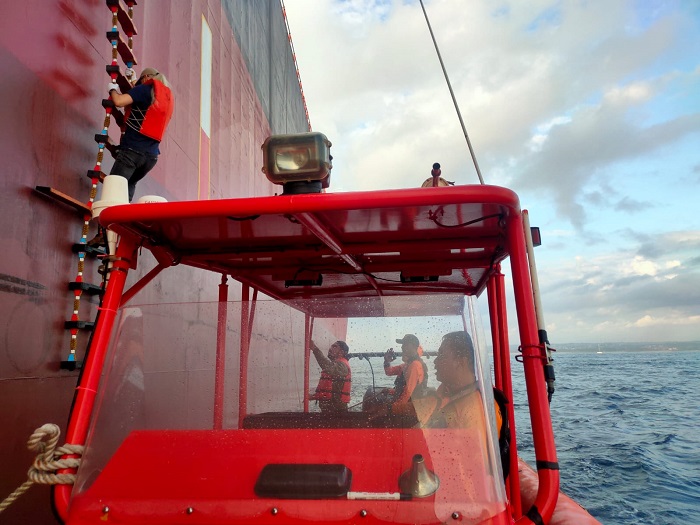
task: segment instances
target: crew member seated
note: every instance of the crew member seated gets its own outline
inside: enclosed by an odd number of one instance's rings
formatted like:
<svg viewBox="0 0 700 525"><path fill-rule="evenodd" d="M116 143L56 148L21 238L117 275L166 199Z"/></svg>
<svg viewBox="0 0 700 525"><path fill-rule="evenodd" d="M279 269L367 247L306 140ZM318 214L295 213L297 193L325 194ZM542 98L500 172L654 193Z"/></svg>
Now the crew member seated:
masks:
<svg viewBox="0 0 700 525"><path fill-rule="evenodd" d="M393 389L385 389L379 392L367 395L363 403L363 408L372 414L376 418L387 416L394 416L415 417L412 399L425 396L428 391L428 374L426 365L421 358L422 350L418 338L413 334L407 334L401 339L396 339L396 342L401 344L402 354L402 363L392 367L391 362L395 357L393 349L389 349L384 356L384 369L387 376L396 376Z"/></svg>
<svg viewBox="0 0 700 525"><path fill-rule="evenodd" d="M351 371L347 357L349 352L349 347L345 342L339 340L331 345L326 357L312 340L311 349L322 371L315 393L309 397L313 400L317 400L321 411L328 413L347 412L350 400L351 386Z"/></svg>
<svg viewBox="0 0 700 525"><path fill-rule="evenodd" d="M465 330L445 334L434 362L436 377L440 383L435 393L414 401L415 409L420 428L486 428L486 416L475 373L474 347L470 336ZM507 415L506 404L508 400L500 390L493 388L496 425L498 435L500 454L504 477L508 477L509 467L510 430Z"/></svg>
<svg viewBox="0 0 700 525"><path fill-rule="evenodd" d="M472 426L483 426L484 411L476 380L474 360L474 348L469 334L463 330L446 334L443 338L434 362L436 377L440 383L435 395L426 398L416 408L420 426L430 428L464 428Z"/></svg>

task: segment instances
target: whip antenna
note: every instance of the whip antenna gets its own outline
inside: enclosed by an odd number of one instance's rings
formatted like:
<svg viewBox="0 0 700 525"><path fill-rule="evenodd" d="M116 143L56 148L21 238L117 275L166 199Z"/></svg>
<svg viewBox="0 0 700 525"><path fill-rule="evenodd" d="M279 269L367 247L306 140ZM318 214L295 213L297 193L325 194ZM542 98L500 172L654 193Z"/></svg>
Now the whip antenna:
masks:
<svg viewBox="0 0 700 525"><path fill-rule="evenodd" d="M423 11L434 46L444 75L461 125L477 174L481 185L485 184L470 140L456 99L443 61L426 11L422 0L420 0L420 4Z"/></svg>

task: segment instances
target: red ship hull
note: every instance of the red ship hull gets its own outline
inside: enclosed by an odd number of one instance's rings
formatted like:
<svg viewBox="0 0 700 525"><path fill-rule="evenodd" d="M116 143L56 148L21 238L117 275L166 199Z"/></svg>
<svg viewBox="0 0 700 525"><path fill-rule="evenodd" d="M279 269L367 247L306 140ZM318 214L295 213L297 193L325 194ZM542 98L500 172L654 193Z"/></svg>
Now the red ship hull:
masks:
<svg viewBox="0 0 700 525"><path fill-rule="evenodd" d="M35 191L37 186L53 188L83 204L89 203L92 184L86 172L95 168L98 146L93 137L102 130L105 111L101 104L110 78L104 67L112 62L112 47L105 35L112 27L112 15L104 0L31 0L5 6L0 26L0 62L3 74L0 114L4 123L0 146L5 164L0 209L0 241L5 250L0 262L0 312L2 339L0 358L0 440L5 444L0 489L3 498L23 482L34 455L26 449L27 438L39 426L50 421L65 429L79 373L60 367L70 354L71 331L64 326L73 314L75 296L68 286L79 272L79 257L71 248L81 240L84 213ZM138 185L136 197L153 193L171 200L184 200L269 195L276 191L261 172L261 145L269 134L307 131L309 127L282 9L278 1L234 2L227 0L142 0L133 8L135 71L150 65L163 71L173 86L175 109L156 168ZM57 523L49 504L49 486L35 486L2 513L3 523ZM191 270L183 270L183 278L201 290L202 300L216 300L211 277L193 277ZM95 319L97 300L82 293L77 318L88 322ZM82 273L83 281L99 284L98 261L87 256ZM82 361L90 330L77 330L74 359ZM154 301L180 294L178 289L157 286L151 291ZM113 158L105 152L102 171L108 174ZM118 143L119 131L113 121L108 133ZM89 236L96 231L92 220Z"/></svg>

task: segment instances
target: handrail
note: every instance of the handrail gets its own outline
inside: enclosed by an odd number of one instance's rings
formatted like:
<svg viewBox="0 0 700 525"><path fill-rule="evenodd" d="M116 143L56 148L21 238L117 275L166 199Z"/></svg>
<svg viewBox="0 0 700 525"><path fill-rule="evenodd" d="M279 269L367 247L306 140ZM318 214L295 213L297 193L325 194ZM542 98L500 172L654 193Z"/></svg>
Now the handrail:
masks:
<svg viewBox="0 0 700 525"><path fill-rule="evenodd" d="M76 389L75 400L69 418L65 443L84 446L96 396L113 326L116 319L131 262L130 258L136 254L136 243L134 237L122 236L117 251L105 293L103 302L85 364ZM66 522L72 485L56 485L54 489L54 505L61 519ZM75 472L75 469L67 469L58 473Z"/></svg>
<svg viewBox="0 0 700 525"><path fill-rule="evenodd" d="M554 511L559 491L559 470L544 377L544 350L539 340L523 226L523 218L521 214L515 214L509 218L507 224L511 261L513 284L520 336L522 356L535 452L539 483L536 498L530 509L515 522L519 525L534 523L548 523Z"/></svg>

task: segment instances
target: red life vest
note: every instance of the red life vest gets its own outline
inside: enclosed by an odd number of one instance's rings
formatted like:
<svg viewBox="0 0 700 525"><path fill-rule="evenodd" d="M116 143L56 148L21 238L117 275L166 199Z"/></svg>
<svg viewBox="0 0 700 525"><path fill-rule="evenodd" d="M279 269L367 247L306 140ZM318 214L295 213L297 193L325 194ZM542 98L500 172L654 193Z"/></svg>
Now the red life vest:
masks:
<svg viewBox="0 0 700 525"><path fill-rule="evenodd" d="M148 108L143 118L137 131L143 135L158 141L161 141L167 126L172 116L174 105L172 91L161 82L155 79L149 79L142 84L152 84L154 92L154 100ZM125 113L125 121L128 120L131 110L131 106L127 106Z"/></svg>
<svg viewBox="0 0 700 525"><path fill-rule="evenodd" d="M335 360L344 363L348 371L347 375L343 378L339 379L335 379L323 370L315 393L310 399L323 400L340 399L341 403L350 403L351 383L351 372L348 360L343 358L339 358Z"/></svg>

